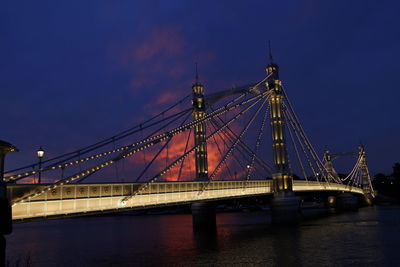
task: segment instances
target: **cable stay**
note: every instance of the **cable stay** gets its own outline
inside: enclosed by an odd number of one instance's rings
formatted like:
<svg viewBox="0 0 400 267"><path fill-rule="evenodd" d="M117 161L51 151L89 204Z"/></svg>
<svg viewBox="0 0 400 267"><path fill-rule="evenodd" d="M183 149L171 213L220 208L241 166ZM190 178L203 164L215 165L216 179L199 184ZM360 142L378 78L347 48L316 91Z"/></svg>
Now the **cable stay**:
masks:
<svg viewBox="0 0 400 267"><path fill-rule="evenodd" d="M254 152L251 157L247 170L246 178L247 182L250 178L251 173L252 173L255 161L256 154L257 154L261 143L261 139L263 135L266 122L268 117L269 105L268 105L265 111L262 121L259 131L256 141Z"/></svg>
<svg viewBox="0 0 400 267"><path fill-rule="evenodd" d="M188 136L186 142L185 146L184 153L186 153L188 148L189 143L191 134L192 132L192 130L189 130ZM183 165L185 161L185 159L183 159L181 163L178 175L177 181L179 181L181 177L183 166Z"/></svg>
<svg viewBox="0 0 400 267"><path fill-rule="evenodd" d="M231 101L225 105L219 108L214 112L178 128L172 130L163 134L148 137L145 139L132 144L127 146L121 147L115 150L107 152L101 153L91 156L89 156L83 159L57 165L58 166L45 167L37 171L35 170L29 172L17 174L10 176L5 177L5 181L15 180L19 180L39 172L43 172L73 165L86 161L105 156L109 155L113 153L127 150L132 149L137 146L143 143L147 143L155 140L162 141L168 138L172 135L176 134L188 129L192 128L201 123L205 122L209 120L214 116L220 115L239 107L245 105L254 100L259 98L261 96L256 96L249 99L244 100L240 102L234 103L245 95L241 95ZM188 111L192 111L192 107L183 111L177 113L169 117L168 120L172 117L180 116ZM151 142L151 147L153 144ZM154 132L158 132L159 130Z"/></svg>
<svg viewBox="0 0 400 267"><path fill-rule="evenodd" d="M135 182L138 182L143 176L162 152L165 148L168 148L168 145L173 138L171 138L166 141L166 142L161 148L154 156L146 166L142 172L139 175L136 179ZM191 114L190 112L185 118L180 125L181 126L185 123Z"/></svg>
<svg viewBox="0 0 400 267"><path fill-rule="evenodd" d="M288 109L284 109L284 113L289 122L297 136L300 144L304 144L303 150L304 149L304 152L306 156L307 154L305 151L304 147L306 148L311 156L323 179L324 178L329 184L329 180L326 179L328 172L325 168L325 167L321 160L320 160L313 147L306 135L300 124L296 119L294 113L290 112L290 108ZM313 171L314 174L318 181L318 175L314 168L313 168L311 163L309 162L310 167Z"/></svg>
<svg viewBox="0 0 400 267"><path fill-rule="evenodd" d="M255 159L260 165L260 166L264 168L267 172L272 173L273 169L270 165L261 158L257 156L255 152L243 141L239 139L239 148L241 148L240 153L243 153L242 150L250 155L255 155ZM237 134L229 127L226 127L226 129L222 131L222 134L225 135L226 139L230 140L234 140L237 138ZM218 129L220 126L216 120L214 120L214 122Z"/></svg>
<svg viewBox="0 0 400 267"><path fill-rule="evenodd" d="M126 151L135 147L144 142L142 141L137 142L126 146L120 147L111 151L99 153L88 157L66 163L43 168L39 170L34 170L30 172L22 173L4 177L7 182L12 180L17 181L25 178L35 174L39 172L43 173L44 172L57 169L64 168L91 160L103 157L118 152ZM147 143L151 139L153 135L157 133L187 113L192 111L192 107L188 109L180 112L174 115L175 119L165 124L153 132L144 139Z"/></svg>
<svg viewBox="0 0 400 267"><path fill-rule="evenodd" d="M51 185L45 187L41 189L28 194L14 201L13 205L31 198L42 194L61 185L69 183L77 179L97 171L115 162L124 158L129 157L136 153L153 146L163 141L173 137L175 135L190 129L201 123L209 120L213 117L219 115L247 104L253 101L247 108L235 116L234 119L237 119L239 117L261 100L264 95L259 95L248 99L244 100L236 104L232 105L227 104L208 115L184 125L162 134L156 135L141 141L133 144L127 147L138 147L129 152L125 152L118 156L109 160L103 162L93 167L83 171L70 176ZM161 177L167 171L163 171L161 175L156 175L154 179ZM195 151L193 149L187 152L187 153ZM168 171L172 165L169 165ZM230 102L234 103L235 99ZM172 164L176 164L175 160ZM232 123L233 119L229 122Z"/></svg>
<svg viewBox="0 0 400 267"><path fill-rule="evenodd" d="M218 173L224 163L231 154L233 150L236 146L241 138L242 138L249 128L250 126L254 121L256 117L257 116L264 105L266 103L267 99L266 98L249 121L244 128L235 141L232 145L228 150L223 158L219 163L209 178L209 180L203 187L199 192L200 195L208 186Z"/></svg>
<svg viewBox="0 0 400 267"><path fill-rule="evenodd" d="M164 175L170 170L178 164L185 158L187 157L197 149L202 144L200 144L196 146L189 150L180 157L171 163L168 167L164 169L156 175L151 178L148 182L140 186L136 191L132 192L132 194L124 198L124 199L120 202L125 203L130 199L138 194L139 194L144 190L152 183ZM229 125L244 114L255 105L261 101L262 97L266 96L263 93L262 95L251 98L256 100L251 104L243 110L237 114L216 131L209 135L205 138L205 141L207 141L211 138L216 134L220 132L228 125Z"/></svg>
<svg viewBox="0 0 400 267"><path fill-rule="evenodd" d="M218 151L220 156L223 157L224 154L223 153L217 141L215 136L213 136L213 139ZM228 164L226 163L225 162L225 166L228 172L229 177L233 177L230 169ZM210 124L211 126L212 124L214 131L218 129L218 128L214 126L213 121L214 120L209 121L211 122ZM224 145L227 143L225 141L222 137L221 140L222 140Z"/></svg>
<svg viewBox="0 0 400 267"><path fill-rule="evenodd" d="M227 129L230 127L226 127L221 133L218 133L219 138L222 140L225 147L230 147L225 140L226 139L232 144L234 143L235 139L235 138L229 135L227 135ZM244 160L243 162L247 161L246 154L244 153L252 154L247 151L242 149L241 150L241 146L243 141L241 139L238 144L239 146L235 148L240 154ZM241 166L242 169L244 169L244 166L241 160L237 158L237 156L233 153L232 152L232 157L234 158L236 163ZM211 119L211 123L214 129L218 129L220 127L214 118L212 121ZM231 174L230 172L230 177L235 177ZM265 166L261 166L264 167L265 169ZM267 169L266 169L267 171L269 170ZM225 139L224 137L225 135Z"/></svg>
<svg viewBox="0 0 400 267"><path fill-rule="evenodd" d="M55 160L64 158L73 155L69 158L52 164L50 166L57 165L77 156L78 154L82 155L104 146L111 143L115 140L119 140L126 137L131 135L140 131L140 127L150 122L171 110L186 100L192 95L188 94L183 98L176 103L149 119L141 123L119 133L109 138L100 141L85 147L81 149L76 150L72 152L66 153L53 158L42 161L42 164L49 163ZM39 163L34 163L22 167L6 171L5 174L12 173L25 169L32 167L36 168ZM156 124L160 122L159 120Z"/></svg>

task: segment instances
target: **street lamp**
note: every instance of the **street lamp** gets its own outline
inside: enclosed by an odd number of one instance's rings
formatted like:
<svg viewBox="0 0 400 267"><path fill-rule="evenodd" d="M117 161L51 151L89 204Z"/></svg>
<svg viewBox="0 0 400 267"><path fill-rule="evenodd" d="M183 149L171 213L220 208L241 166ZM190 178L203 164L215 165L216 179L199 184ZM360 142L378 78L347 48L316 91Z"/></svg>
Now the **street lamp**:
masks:
<svg viewBox="0 0 400 267"><path fill-rule="evenodd" d="M38 182L40 185L41 181L41 171L42 163L42 159L44 155L44 151L41 146L40 146L38 150L37 151L37 155L39 159L39 175Z"/></svg>

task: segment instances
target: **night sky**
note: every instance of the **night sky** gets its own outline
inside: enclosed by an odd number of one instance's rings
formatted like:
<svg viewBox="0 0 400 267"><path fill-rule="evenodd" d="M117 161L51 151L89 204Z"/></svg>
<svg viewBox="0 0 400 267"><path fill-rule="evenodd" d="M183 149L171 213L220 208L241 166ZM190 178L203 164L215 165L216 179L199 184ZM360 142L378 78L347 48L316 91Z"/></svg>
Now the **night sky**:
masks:
<svg viewBox="0 0 400 267"><path fill-rule="evenodd" d="M2 2L0 9L0 51L1 125L0 138L17 146L21 151L7 157L6 170L37 161L35 152L40 145L46 149L46 158L74 150L121 131L139 122L191 92L191 86L194 80L194 63L198 61L201 80L207 93L223 90L232 86L256 82L265 76L265 67L268 63L267 41L271 40L274 59L280 65L280 77L307 133L320 154L327 145L333 152L352 152L361 143L366 145L368 165L372 173L382 172L389 173L394 162L400 162L399 87L400 38L399 1L157 1L6 1ZM355 159L349 159L351 164L339 171L346 172Z"/></svg>

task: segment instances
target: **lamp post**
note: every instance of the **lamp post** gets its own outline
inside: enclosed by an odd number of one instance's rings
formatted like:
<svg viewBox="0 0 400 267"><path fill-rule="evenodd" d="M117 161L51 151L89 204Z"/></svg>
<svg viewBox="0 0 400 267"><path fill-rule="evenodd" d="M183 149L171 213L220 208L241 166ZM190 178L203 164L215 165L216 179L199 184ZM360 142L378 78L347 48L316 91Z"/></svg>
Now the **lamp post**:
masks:
<svg viewBox="0 0 400 267"><path fill-rule="evenodd" d="M40 185L41 181L41 173L42 163L42 159L44 155L44 151L41 146L40 146L38 150L37 151L37 155L39 159L39 175L38 182Z"/></svg>

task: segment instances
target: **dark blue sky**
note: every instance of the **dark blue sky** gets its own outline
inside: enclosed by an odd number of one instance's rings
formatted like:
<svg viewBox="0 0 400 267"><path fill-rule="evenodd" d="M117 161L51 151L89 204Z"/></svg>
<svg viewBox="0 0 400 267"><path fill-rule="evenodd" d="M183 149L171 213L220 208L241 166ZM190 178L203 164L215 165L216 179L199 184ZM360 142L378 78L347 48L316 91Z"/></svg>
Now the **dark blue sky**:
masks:
<svg viewBox="0 0 400 267"><path fill-rule="evenodd" d="M7 164L11 168L35 161L35 152L39 145L43 145L48 155L56 155L81 147L125 129L191 91L194 62L199 62L200 75L208 93L258 80L265 75L264 67L267 63L267 40L271 39L274 57L281 68L281 78L307 133L319 152L326 146L337 152L355 151L360 142L366 143L368 164L372 172L390 172L392 164L400 161L399 86L400 37L399 2L393 1L179 1L3 1L0 10L0 78L2 117L0 138L16 145L21 151L9 157Z"/></svg>

